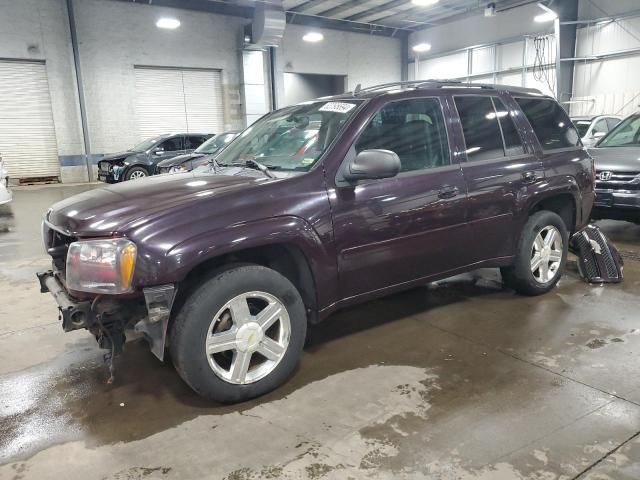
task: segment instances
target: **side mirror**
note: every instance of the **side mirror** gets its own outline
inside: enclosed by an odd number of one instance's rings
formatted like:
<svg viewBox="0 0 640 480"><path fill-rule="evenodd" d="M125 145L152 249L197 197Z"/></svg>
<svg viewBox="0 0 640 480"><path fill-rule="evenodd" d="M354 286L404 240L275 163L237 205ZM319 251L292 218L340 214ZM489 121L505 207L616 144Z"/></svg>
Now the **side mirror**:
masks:
<svg viewBox="0 0 640 480"><path fill-rule="evenodd" d="M162 155L164 152L164 148L160 147L158 147L152 152L156 155Z"/></svg>
<svg viewBox="0 0 640 480"><path fill-rule="evenodd" d="M344 179L350 182L366 179L380 179L394 177L400 172L401 162L397 154L393 151L380 149L371 149L369 150L364 150L359 153L347 164L343 174Z"/></svg>

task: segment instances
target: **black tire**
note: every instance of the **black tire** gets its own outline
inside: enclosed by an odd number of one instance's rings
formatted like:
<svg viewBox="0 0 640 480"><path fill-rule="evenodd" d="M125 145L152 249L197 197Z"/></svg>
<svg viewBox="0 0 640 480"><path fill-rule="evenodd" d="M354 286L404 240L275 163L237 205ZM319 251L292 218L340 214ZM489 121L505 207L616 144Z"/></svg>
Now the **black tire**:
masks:
<svg viewBox="0 0 640 480"><path fill-rule="evenodd" d="M501 268L503 283L520 294L532 296L543 294L551 290L557 283L563 274L567 259L569 239L567 228L561 217L552 211L540 211L530 216L523 229L517 248L515 263L511 266ZM562 256L559 267L556 271L554 276L549 281L542 283L536 279L531 269L531 265L533 244L537 235L548 226L553 226L559 231L562 239Z"/></svg>
<svg viewBox="0 0 640 480"><path fill-rule="evenodd" d="M127 172L125 176L125 180L131 180L133 176L136 176L134 174L140 175L145 177L149 176L149 172L143 167L137 166L135 166L130 168Z"/></svg>
<svg viewBox="0 0 640 480"><path fill-rule="evenodd" d="M213 401L224 403L234 403L244 401L264 394L273 390L286 381L298 363L305 341L307 326L306 310L300 294L292 283L280 273L266 267L255 265L241 265L216 273L197 287L184 301L170 328L169 350L176 370L183 380L198 394ZM209 358L205 350L205 343L213 317L232 299L241 294L256 291L268 293L277 299L286 309L290 322L290 333L289 342L284 354L273 370L269 374L253 383L243 384L234 384L220 377L209 364Z"/></svg>

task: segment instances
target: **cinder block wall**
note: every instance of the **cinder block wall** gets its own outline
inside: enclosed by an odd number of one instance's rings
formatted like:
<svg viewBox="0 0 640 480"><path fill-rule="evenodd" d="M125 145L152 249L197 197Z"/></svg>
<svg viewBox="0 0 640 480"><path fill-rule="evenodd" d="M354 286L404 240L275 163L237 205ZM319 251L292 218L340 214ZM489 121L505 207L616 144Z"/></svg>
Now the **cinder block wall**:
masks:
<svg viewBox="0 0 640 480"><path fill-rule="evenodd" d="M225 106L225 127L231 129L242 128L244 123L241 91L241 50L242 27L250 20L192 11L106 0L73 0L79 43L80 58L83 77L93 166L102 155L129 148L138 140L135 125L134 101L135 89L134 65L222 69L223 74L223 91ZM43 60L46 64L63 182L87 181L88 177L83 155L84 149L73 58L65 0L0 0L0 58ZM360 83L364 86L401 79L400 40L322 29L325 40L316 45L303 42L301 36L311 28L287 24L283 45L278 50L276 70L279 97L283 98L283 72L347 75L349 90ZM155 22L161 16L174 16L180 19L182 27L173 31L156 29Z"/></svg>
<svg viewBox="0 0 640 480"><path fill-rule="evenodd" d="M35 60L45 61L49 85L57 142L58 154L60 158L77 156L83 152L82 134L75 78L75 71L71 46L67 11L65 0L0 0L0 58ZM86 168L80 168L78 180L87 181ZM65 177L63 172L63 181L74 181Z"/></svg>

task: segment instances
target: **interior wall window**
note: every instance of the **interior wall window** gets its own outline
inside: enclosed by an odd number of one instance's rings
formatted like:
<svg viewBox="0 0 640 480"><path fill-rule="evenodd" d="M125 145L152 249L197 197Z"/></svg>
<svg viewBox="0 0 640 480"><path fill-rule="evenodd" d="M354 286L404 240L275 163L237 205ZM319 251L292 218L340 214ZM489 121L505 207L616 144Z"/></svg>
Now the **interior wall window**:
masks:
<svg viewBox="0 0 640 480"><path fill-rule="evenodd" d="M500 98L492 97L497 117L499 120L504 140L505 152L507 156L514 156L521 155L525 153L521 138L511 116L509 111Z"/></svg>
<svg viewBox="0 0 640 480"><path fill-rule="evenodd" d="M562 148L577 147L580 143L579 135L566 113L556 101L551 99L529 98L516 98L517 103L519 104L530 123L544 151Z"/></svg>
<svg viewBox="0 0 640 480"><path fill-rule="evenodd" d="M439 99L432 98L423 98L398 101L388 104L375 114L356 142L355 146L357 153L369 149L384 149L394 151L400 158L402 172L420 170L450 165L450 158L447 133Z"/></svg>
<svg viewBox="0 0 640 480"><path fill-rule="evenodd" d="M459 96L454 99L461 122L466 144L466 152L468 161L477 161L505 157L502 135L498 121L498 116L494 108L491 97L483 96Z"/></svg>

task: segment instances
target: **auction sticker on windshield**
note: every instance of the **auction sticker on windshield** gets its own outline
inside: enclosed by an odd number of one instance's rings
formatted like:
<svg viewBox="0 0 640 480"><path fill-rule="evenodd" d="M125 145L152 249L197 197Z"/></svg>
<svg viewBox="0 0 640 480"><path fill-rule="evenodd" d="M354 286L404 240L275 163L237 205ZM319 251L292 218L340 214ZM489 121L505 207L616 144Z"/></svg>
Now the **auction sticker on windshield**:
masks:
<svg viewBox="0 0 640 480"><path fill-rule="evenodd" d="M355 104L350 103L338 102L328 102L319 109L319 111L331 112L342 113L346 113L355 107Z"/></svg>

